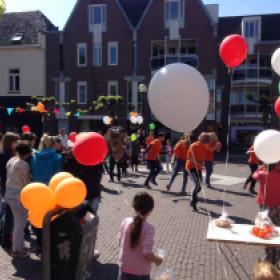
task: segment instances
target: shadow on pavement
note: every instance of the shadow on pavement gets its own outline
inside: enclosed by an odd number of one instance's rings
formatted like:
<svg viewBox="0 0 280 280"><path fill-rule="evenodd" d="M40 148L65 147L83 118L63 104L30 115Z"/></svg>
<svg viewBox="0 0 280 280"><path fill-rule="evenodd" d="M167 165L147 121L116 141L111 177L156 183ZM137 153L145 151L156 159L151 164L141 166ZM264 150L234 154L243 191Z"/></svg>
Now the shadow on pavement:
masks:
<svg viewBox="0 0 280 280"><path fill-rule="evenodd" d="M253 224L253 221L250 220L242 217L236 216L229 216L229 218L233 220L235 223L240 224Z"/></svg>
<svg viewBox="0 0 280 280"><path fill-rule="evenodd" d="M102 264L98 262L95 262L93 266L93 275L92 280L113 280L118 278L118 273L119 269L117 264Z"/></svg>
<svg viewBox="0 0 280 280"><path fill-rule="evenodd" d="M220 192L224 192L230 194L247 197L255 197L255 196L249 193L236 191L237 192L226 190L228 189L224 190L216 187L213 187L212 190L215 191Z"/></svg>
<svg viewBox="0 0 280 280"><path fill-rule="evenodd" d="M224 206L228 207L232 207L232 204L226 201L220 199L214 200L212 200L208 198L204 199L203 197L199 197L198 200L201 203L205 203L211 205Z"/></svg>
<svg viewBox="0 0 280 280"><path fill-rule="evenodd" d="M16 271L14 275L13 276L28 280L38 280L42 279L42 264L40 260L37 260L29 258L22 259L18 258L14 258L11 262L14 267Z"/></svg>
<svg viewBox="0 0 280 280"><path fill-rule="evenodd" d="M129 182L125 181L127 182L122 182L123 187L130 188L143 188L143 185L139 184L136 183L132 181L133 182Z"/></svg>
<svg viewBox="0 0 280 280"><path fill-rule="evenodd" d="M119 194L118 191L107 188L103 186L102 187L102 191L109 194L114 195L118 195Z"/></svg>

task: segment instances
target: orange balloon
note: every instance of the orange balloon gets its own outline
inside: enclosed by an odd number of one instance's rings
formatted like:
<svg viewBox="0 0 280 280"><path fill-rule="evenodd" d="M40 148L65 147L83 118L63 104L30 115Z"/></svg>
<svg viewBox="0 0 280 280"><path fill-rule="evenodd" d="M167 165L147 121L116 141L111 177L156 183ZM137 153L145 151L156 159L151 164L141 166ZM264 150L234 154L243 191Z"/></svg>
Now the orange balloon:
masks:
<svg viewBox="0 0 280 280"><path fill-rule="evenodd" d="M83 202L86 197L87 191L85 184L80 180L74 177L66 179L59 183L55 191L56 202L58 206L62 207L63 208L74 208L78 206Z"/></svg>
<svg viewBox="0 0 280 280"><path fill-rule="evenodd" d="M50 189L50 188L43 184L39 183L32 183L23 188L20 195L20 199L23 206L27 209L33 211L48 211L52 209L56 206L55 201L54 193Z"/></svg>
<svg viewBox="0 0 280 280"><path fill-rule="evenodd" d="M39 228L43 228L43 224L44 218L48 211L29 211L28 214L28 219L29 221L34 227Z"/></svg>
<svg viewBox="0 0 280 280"><path fill-rule="evenodd" d="M61 172L52 177L50 182L49 185L49 186L52 191L56 191L55 190L60 182L61 182L65 179L73 177L73 175L67 172Z"/></svg>

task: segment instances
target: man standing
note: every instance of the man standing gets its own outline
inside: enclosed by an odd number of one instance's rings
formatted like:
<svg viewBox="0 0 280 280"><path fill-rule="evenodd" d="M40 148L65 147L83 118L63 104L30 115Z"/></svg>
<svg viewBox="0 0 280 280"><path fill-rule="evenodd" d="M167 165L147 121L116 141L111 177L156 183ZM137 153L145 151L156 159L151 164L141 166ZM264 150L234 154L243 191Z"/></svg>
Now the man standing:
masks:
<svg viewBox="0 0 280 280"><path fill-rule="evenodd" d="M187 184L188 177L188 173L185 167L186 167L186 162L189 149L190 145L190 139L189 135L186 134L182 136L182 137L177 143L174 149L174 153L175 167L173 173L167 186L166 187L169 192L170 190L172 185L180 170L184 171L183 172L183 180L182 193L185 193Z"/></svg>
<svg viewBox="0 0 280 280"><path fill-rule="evenodd" d="M159 174L162 169L161 166L160 157L160 153L162 149L162 144L165 140L165 135L161 132L158 139L154 139L149 145L145 153L148 153L147 160L150 171L149 175L146 180L144 184L145 187L150 189L151 188L149 184L150 180L154 185L157 185L156 180L157 175Z"/></svg>
<svg viewBox="0 0 280 280"><path fill-rule="evenodd" d="M193 209L193 211L198 212L197 207L198 199L197 197L202 188L201 186L202 182L202 170L206 159L207 153L206 143L207 144L209 144L211 140L210 136L206 133L201 133L199 137L197 142L193 143L190 147L187 158L188 158L187 162L186 167L189 171L191 175L191 177L195 185L195 187L192 193L192 197L190 205Z"/></svg>

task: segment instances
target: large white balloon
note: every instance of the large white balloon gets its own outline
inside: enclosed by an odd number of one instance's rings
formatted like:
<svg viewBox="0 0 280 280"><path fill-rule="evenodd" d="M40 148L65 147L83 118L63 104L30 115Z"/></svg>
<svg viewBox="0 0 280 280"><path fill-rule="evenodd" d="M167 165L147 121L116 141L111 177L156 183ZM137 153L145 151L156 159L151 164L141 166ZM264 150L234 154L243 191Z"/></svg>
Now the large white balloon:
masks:
<svg viewBox="0 0 280 280"><path fill-rule="evenodd" d="M266 130L260 133L256 138L254 144L254 150L258 158L262 161L267 164L272 164L276 163L280 161L280 133L279 131L270 129L271 130Z"/></svg>
<svg viewBox="0 0 280 280"><path fill-rule="evenodd" d="M159 121L169 128L179 132L191 132L201 123L207 113L209 105L209 93L206 81L200 73L194 68L188 65L179 63L174 63L160 69L153 77L149 86L148 98L151 109L153 113Z"/></svg>
<svg viewBox="0 0 280 280"><path fill-rule="evenodd" d="M271 59L271 63L272 67L276 73L280 76L280 48L278 48L273 54Z"/></svg>

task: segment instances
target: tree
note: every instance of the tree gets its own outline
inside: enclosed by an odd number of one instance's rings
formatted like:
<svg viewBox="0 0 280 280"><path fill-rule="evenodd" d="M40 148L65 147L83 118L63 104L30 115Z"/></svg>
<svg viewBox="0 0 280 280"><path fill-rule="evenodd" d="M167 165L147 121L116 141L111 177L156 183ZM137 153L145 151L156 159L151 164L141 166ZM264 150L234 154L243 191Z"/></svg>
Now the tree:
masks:
<svg viewBox="0 0 280 280"><path fill-rule="evenodd" d="M269 118L270 109L271 105L271 101L269 97L265 95L262 95L258 98L260 99L255 99L252 94L247 94L247 96L246 96L248 100L257 104L261 106L262 114L262 118L263 126L266 127L268 126Z"/></svg>
<svg viewBox="0 0 280 280"><path fill-rule="evenodd" d="M5 0L0 0L0 15L3 14L6 10L6 5Z"/></svg>

